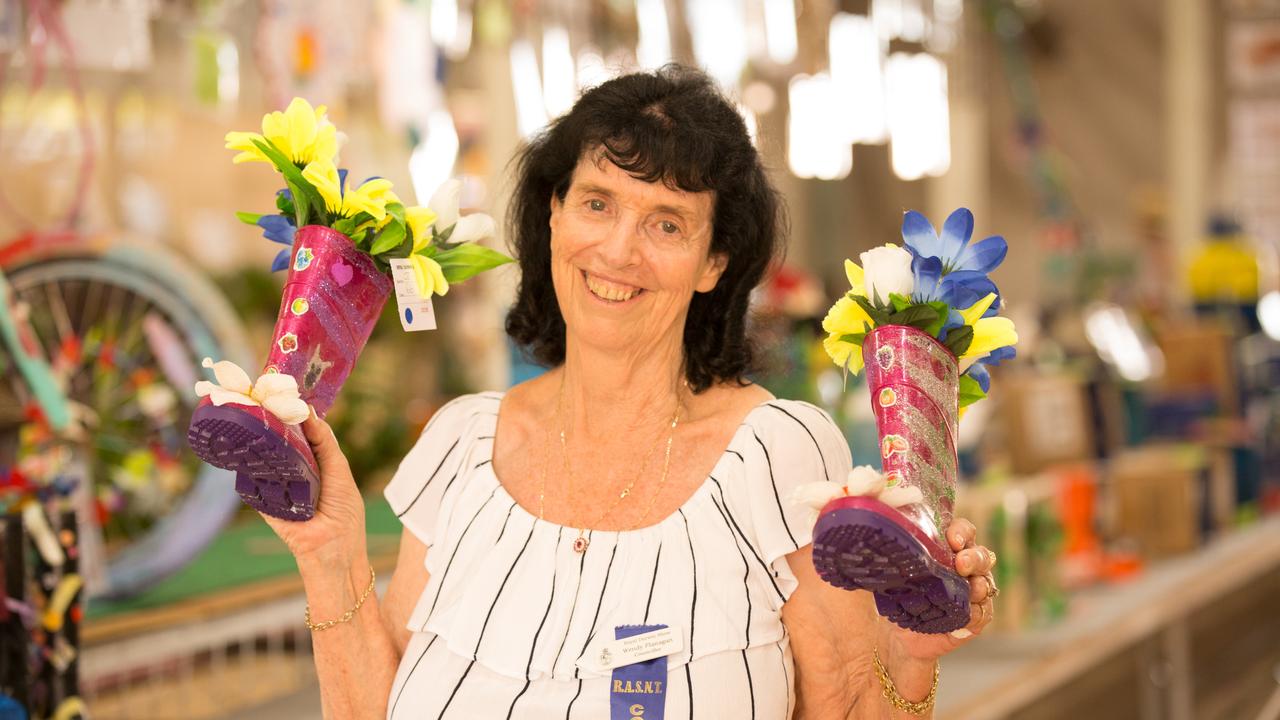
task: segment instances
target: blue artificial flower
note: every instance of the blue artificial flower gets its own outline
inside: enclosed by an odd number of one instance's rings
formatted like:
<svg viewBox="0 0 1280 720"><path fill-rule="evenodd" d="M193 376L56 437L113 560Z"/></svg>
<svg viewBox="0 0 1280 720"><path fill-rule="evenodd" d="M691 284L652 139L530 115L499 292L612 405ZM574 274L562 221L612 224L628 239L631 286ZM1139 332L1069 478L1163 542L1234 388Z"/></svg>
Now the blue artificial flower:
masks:
<svg viewBox="0 0 1280 720"><path fill-rule="evenodd" d="M970 246L974 223L973 216L970 210L962 207L954 211L945 221L940 236L921 213L914 211L905 212L902 228L902 234L907 247L915 255L940 258L943 276L958 271L974 271L985 274L990 272L1000 265L1007 252L1007 243L1002 236L992 236Z"/></svg>
<svg viewBox="0 0 1280 720"><path fill-rule="evenodd" d="M1017 355L1014 346L1005 346L997 349L972 364L965 373L977 382L984 393L990 392L990 376L988 368L998 366L1005 360L1013 359Z"/></svg>
<svg viewBox="0 0 1280 720"><path fill-rule="evenodd" d="M943 260L936 256L929 256L913 253L912 266L914 277L914 287L911 298L916 302L941 301L948 304L954 311L968 308L992 292L997 294L996 300L984 316L994 316L999 308L1000 300L998 289L985 273L973 270L957 270L945 274ZM955 318L949 318L949 324Z"/></svg>
<svg viewBox="0 0 1280 720"><path fill-rule="evenodd" d="M289 246L279 252L272 262L271 272L287 269L296 228L293 219L282 215L264 215L258 219L256 223L263 231L264 237L274 242Z"/></svg>

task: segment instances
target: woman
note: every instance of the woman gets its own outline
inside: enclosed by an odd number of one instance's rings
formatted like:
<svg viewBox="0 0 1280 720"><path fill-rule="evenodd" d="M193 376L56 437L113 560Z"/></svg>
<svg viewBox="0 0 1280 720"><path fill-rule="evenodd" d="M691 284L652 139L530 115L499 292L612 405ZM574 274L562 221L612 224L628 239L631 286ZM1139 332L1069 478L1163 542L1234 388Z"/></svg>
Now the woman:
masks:
<svg viewBox="0 0 1280 720"><path fill-rule="evenodd" d="M593 89L522 152L510 220L523 278L506 330L550 372L507 391L460 397L437 412L385 491L404 527L397 565L384 599L372 598L362 504L339 446L326 424L313 417L303 425L323 471L323 490L316 518L304 524L267 520L295 553L306 590L323 702L328 717L571 718L661 717L843 718L894 716L872 658L880 657L899 705L933 696L936 659L990 622L990 552L973 544L973 525L957 520L950 532L961 573L972 576L973 623L955 636L915 636L878 619L869 596L828 587L812 571L806 510L785 501L792 487L819 478L843 478L852 465L847 446L827 414L809 404L777 399L744 379L753 355L745 330L749 294L775 256L781 234L781 206L736 111L701 73L672 66L655 73L624 76ZM616 668L619 638L635 625L670 629L651 684L629 682L639 666Z"/></svg>

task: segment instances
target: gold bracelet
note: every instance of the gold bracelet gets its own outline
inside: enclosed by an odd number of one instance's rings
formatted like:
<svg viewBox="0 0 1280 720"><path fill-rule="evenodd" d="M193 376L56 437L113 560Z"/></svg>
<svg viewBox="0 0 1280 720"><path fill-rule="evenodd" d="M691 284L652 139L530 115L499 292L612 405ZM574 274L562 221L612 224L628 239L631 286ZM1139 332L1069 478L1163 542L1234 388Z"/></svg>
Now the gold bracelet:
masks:
<svg viewBox="0 0 1280 720"><path fill-rule="evenodd" d="M312 631L319 631L328 629L343 623L349 622L360 608L374 589L376 576L374 570L371 565L370 570L370 580L369 584L353 607L337 619L312 624L310 612L309 602L304 610L304 622L307 628Z"/></svg>
<svg viewBox="0 0 1280 720"><path fill-rule="evenodd" d="M924 700L917 702L908 701L900 695L881 660L878 654L878 648L873 648L873 665L882 690L883 697L895 708L904 712L917 716L922 716L931 710L934 704L939 680L940 665L935 661L933 683L928 695Z"/></svg>

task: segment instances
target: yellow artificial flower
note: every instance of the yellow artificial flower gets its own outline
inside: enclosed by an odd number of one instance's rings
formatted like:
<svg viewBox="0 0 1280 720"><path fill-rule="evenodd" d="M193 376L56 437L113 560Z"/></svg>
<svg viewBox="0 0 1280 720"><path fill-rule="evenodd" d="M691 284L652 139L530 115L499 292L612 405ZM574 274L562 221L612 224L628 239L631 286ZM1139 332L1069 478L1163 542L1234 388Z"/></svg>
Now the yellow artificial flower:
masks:
<svg viewBox="0 0 1280 720"><path fill-rule="evenodd" d="M999 348L1015 345L1019 340L1013 323L1009 318L998 317L982 318L973 323L973 338L969 347L960 359L963 366L966 359L979 359Z"/></svg>
<svg viewBox="0 0 1280 720"><path fill-rule="evenodd" d="M853 300L848 297L842 297L832 307L823 321L823 328L828 334L823 343L824 349L835 364L855 374L861 371L863 362L860 346L841 339L842 336L865 332L865 325L875 325L865 311Z"/></svg>
<svg viewBox="0 0 1280 720"><path fill-rule="evenodd" d="M433 293L442 296L446 295L449 289L449 284L445 277L441 266L432 258L419 254L414 253L409 256L414 272L415 279L420 295L427 298Z"/></svg>
<svg viewBox="0 0 1280 720"><path fill-rule="evenodd" d="M969 308L958 311L966 325L974 325L990 307L997 297L995 293L990 293Z"/></svg>
<svg viewBox="0 0 1280 720"><path fill-rule="evenodd" d="M226 148L241 151L233 159L233 163L271 161L254 144L255 140L269 142L300 168L318 159L335 162L338 149L337 128L325 118L326 107L322 105L314 108L303 98L295 97L284 112L274 111L263 117L261 134L248 132L230 132L225 136Z"/></svg>
<svg viewBox="0 0 1280 720"><path fill-rule="evenodd" d="M331 161L321 158L317 158L308 164L302 172L303 177L315 187L324 200L327 208L330 212L342 217L352 217L364 211L380 223L386 216L385 205L396 196L391 192L392 183L388 180L381 178L370 179L354 189L349 181L343 189L338 170Z"/></svg>
<svg viewBox="0 0 1280 720"><path fill-rule="evenodd" d="M412 252L416 253L427 247L432 239L432 234L429 230L430 226L437 220L437 213L430 208L418 206L413 206L405 209L405 221L413 237Z"/></svg>
<svg viewBox="0 0 1280 720"><path fill-rule="evenodd" d="M864 272L862 268L851 260L846 259L844 264L847 278L851 286L851 291L854 295L866 297L865 287Z"/></svg>

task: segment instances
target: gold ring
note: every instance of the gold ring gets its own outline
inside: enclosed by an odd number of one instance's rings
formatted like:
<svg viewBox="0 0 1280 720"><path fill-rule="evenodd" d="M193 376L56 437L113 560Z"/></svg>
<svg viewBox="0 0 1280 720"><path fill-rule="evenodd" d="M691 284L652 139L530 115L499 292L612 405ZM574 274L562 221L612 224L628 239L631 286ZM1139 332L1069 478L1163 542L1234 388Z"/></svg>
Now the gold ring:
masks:
<svg viewBox="0 0 1280 720"><path fill-rule="evenodd" d="M989 566L994 566L997 561L997 556L995 552L988 549L987 553L989 557Z"/></svg>
<svg viewBox="0 0 1280 720"><path fill-rule="evenodd" d="M997 598L1000 592L999 588L992 584L990 586L990 590L988 594L988 598L991 599Z"/></svg>

